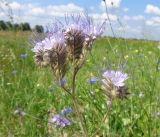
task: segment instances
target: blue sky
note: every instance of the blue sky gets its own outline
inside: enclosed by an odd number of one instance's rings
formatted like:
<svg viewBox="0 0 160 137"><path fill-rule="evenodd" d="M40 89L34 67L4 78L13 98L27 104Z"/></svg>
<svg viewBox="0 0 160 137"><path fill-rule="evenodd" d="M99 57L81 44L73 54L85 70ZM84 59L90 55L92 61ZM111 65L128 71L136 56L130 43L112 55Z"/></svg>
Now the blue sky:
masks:
<svg viewBox="0 0 160 137"><path fill-rule="evenodd" d="M115 32L119 37L123 37L144 38L151 39L160 40L160 0L105 0L109 10L109 15ZM33 0L8 0L11 7L13 11L14 22L29 22L33 27L36 23L45 26L49 23L53 22L55 18L61 19L65 13L79 13L87 11L90 16L97 22L106 19L104 3L102 0ZM1 1L0 6L0 20L4 19L5 20L9 20L7 16L8 9ZM109 25L106 25L106 30L105 35L112 35ZM123 25L123 27L118 24L118 18Z"/></svg>

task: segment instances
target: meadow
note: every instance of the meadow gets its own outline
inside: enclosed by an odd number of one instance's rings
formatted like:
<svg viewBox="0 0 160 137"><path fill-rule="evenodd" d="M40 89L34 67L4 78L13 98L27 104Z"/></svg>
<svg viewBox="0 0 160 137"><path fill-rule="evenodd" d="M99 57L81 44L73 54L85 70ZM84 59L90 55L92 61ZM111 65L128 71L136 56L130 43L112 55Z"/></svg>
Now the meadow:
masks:
<svg viewBox="0 0 160 137"><path fill-rule="evenodd" d="M81 107L81 112L83 115L89 136L94 132L107 110L106 100L105 99L100 88L100 83L98 82L92 85L88 83L88 80L93 77L101 78L102 71L107 68L116 70L123 67L123 71L129 75L129 78L126 83L129 89L130 94L128 99L114 101L109 117L100 131L96 136L113 137L160 137L160 65L160 44L154 41L140 40L128 40L103 37L105 38L100 38L94 43L92 52L88 57L84 66L77 75L76 86L76 95L78 103ZM56 112L60 112L61 110L72 106L71 98L63 92L60 87L58 87L53 79L53 75L49 68L41 68L35 65L29 42L30 32L0 32L0 137L48 137L48 125L47 120L49 111L53 110ZM70 136L78 136L80 128L75 119L74 107L72 112L69 116L72 122L71 126L63 130L59 129L53 129L53 136L62 136L58 133L62 134L66 133ZM14 113L17 108L21 108L22 110L30 115L24 117L15 115ZM69 78L70 74L67 75L66 82L66 86L70 85L71 82Z"/></svg>

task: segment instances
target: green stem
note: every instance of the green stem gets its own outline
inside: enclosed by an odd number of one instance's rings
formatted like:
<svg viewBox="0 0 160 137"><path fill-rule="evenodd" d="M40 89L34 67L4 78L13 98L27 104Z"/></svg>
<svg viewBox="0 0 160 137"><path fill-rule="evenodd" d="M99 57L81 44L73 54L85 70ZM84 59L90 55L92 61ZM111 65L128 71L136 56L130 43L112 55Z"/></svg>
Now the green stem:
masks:
<svg viewBox="0 0 160 137"><path fill-rule="evenodd" d="M83 118L79 110L78 104L75 97L75 83L76 75L78 71L79 70L74 69L74 71L72 81L72 99L74 106L75 109L79 119L79 124L81 128L81 130L82 130L84 135L82 136L87 137L88 137L87 131L85 127L83 122Z"/></svg>
<svg viewBox="0 0 160 137"><path fill-rule="evenodd" d="M84 137L88 137L86 128L85 127L83 123L83 118L79 110L78 104L75 98L76 97L71 98L73 99L73 103L77 114L80 122L79 123L80 126L84 134Z"/></svg>
<svg viewBox="0 0 160 137"><path fill-rule="evenodd" d="M100 128L97 128L95 132L91 135L91 137L95 137L97 134L97 132L98 134L101 129L103 125L103 124L106 120L107 119L111 109L112 104L112 100L111 103L111 104L108 110L101 121L98 127Z"/></svg>

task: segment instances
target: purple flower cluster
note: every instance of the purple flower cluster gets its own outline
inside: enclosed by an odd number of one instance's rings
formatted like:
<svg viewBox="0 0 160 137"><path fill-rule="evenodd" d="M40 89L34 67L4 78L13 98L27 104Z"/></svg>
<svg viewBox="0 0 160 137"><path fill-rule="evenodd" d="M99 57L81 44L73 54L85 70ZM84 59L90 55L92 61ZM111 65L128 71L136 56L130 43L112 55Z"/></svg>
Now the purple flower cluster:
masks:
<svg viewBox="0 0 160 137"><path fill-rule="evenodd" d="M75 15L67 16L65 17L65 21L63 23L59 21L56 22L49 26L47 31L45 34L41 34L41 36L36 36L36 38L32 40L32 44L33 46L32 50L35 54L35 63L41 66L45 66L50 65L55 75L57 80L62 80L69 67L67 65L71 64L79 68L82 66L85 61L85 58L88 52L87 51L91 50L94 41L97 37L101 36L105 28L105 22L104 22L100 24L94 25L93 20L86 14L82 14L84 15Z"/></svg>
<svg viewBox="0 0 160 137"><path fill-rule="evenodd" d="M53 115L50 119L49 122L53 123L54 124L58 127L63 127L61 128L66 127L70 125L71 125L70 121L66 118L58 114L57 115Z"/></svg>
<svg viewBox="0 0 160 137"><path fill-rule="evenodd" d="M55 125L57 126L55 127L63 127L61 128L66 127L70 125L71 125L71 123L67 118L67 114L71 113L72 112L72 108L66 108L64 109L60 112L60 113L55 115L53 114L50 116L49 121L49 122L54 124Z"/></svg>
<svg viewBox="0 0 160 137"><path fill-rule="evenodd" d="M70 17L66 16L65 21L64 23L60 22L61 21L54 23L48 27L48 31L45 35L47 36L42 40L41 39L35 40L34 39L32 43L34 47L32 49L33 52L36 53L40 51L46 51L50 50L55 47L59 45L57 44L62 44L64 47L67 46L66 42L66 39L69 39L70 41L74 41L76 35L75 32L77 33L81 33L81 37L84 37L85 41L85 42L90 41L92 41L98 37L101 36L104 31L105 27L105 22L104 22L101 24L94 25L93 20L87 15L81 15L83 16L77 15L73 15ZM70 36L65 34L72 33Z"/></svg>

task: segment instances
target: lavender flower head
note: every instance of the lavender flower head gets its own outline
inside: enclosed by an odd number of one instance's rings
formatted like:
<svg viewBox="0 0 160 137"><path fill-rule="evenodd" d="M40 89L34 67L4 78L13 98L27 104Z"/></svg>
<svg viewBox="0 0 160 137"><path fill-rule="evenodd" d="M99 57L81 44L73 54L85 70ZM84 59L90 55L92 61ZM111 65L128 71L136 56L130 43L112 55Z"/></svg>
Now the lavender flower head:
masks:
<svg viewBox="0 0 160 137"><path fill-rule="evenodd" d="M118 71L108 70L103 73L102 86L101 88L106 92L104 92L109 98L113 98L118 97L124 99L122 98L127 98L128 93L129 95L128 90L128 88L126 87L124 82L128 79L128 75L126 73L122 73L122 71Z"/></svg>
<svg viewBox="0 0 160 137"><path fill-rule="evenodd" d="M128 80L128 75L125 73L120 72L122 71L116 71L110 70L112 71L108 71L104 72L103 77L106 78L102 80L102 81L106 80L110 82L116 87L121 87L125 85L125 83L124 83L127 78Z"/></svg>
<svg viewBox="0 0 160 137"><path fill-rule="evenodd" d="M54 124L58 127L62 127L63 128L68 126L71 125L70 121L66 118L62 116L57 114L58 115L54 115L50 118L49 122L53 123Z"/></svg>

